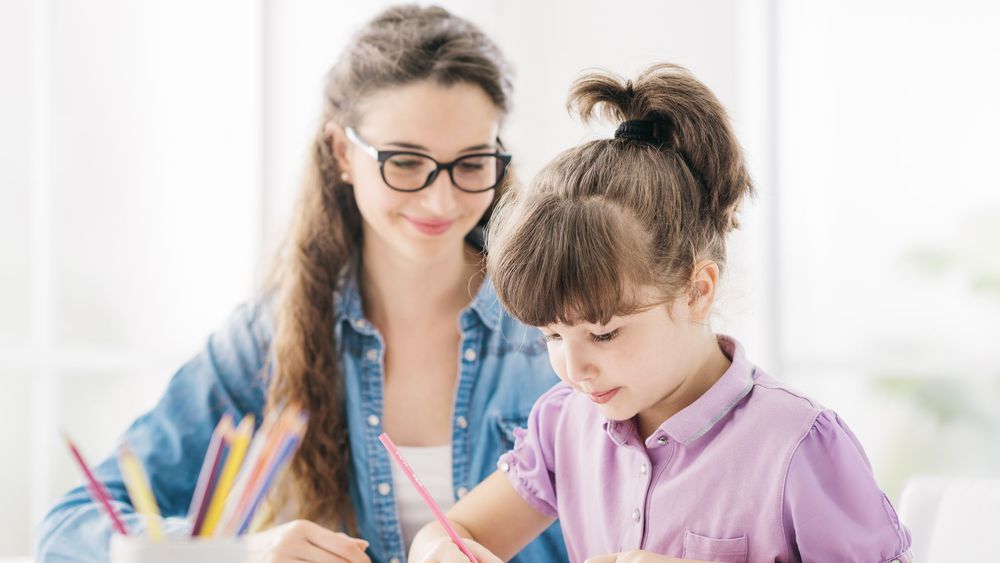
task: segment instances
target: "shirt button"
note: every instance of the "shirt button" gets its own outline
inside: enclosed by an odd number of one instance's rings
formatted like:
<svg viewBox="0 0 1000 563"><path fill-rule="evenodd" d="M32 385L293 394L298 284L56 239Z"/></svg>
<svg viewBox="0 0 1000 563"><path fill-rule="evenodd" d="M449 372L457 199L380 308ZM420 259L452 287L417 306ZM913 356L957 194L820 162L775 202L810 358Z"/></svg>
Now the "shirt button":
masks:
<svg viewBox="0 0 1000 563"><path fill-rule="evenodd" d="M464 355L465 360L469 361L470 362L475 361L477 356L476 351L470 348L465 350Z"/></svg>
<svg viewBox="0 0 1000 563"><path fill-rule="evenodd" d="M368 324L365 320L361 319L356 322L356 327L359 329L366 329L368 325Z"/></svg>
<svg viewBox="0 0 1000 563"><path fill-rule="evenodd" d="M374 427L378 426L379 422L380 422L379 417L373 414L368 416L367 421L370 426Z"/></svg>
<svg viewBox="0 0 1000 563"><path fill-rule="evenodd" d="M391 491L391 486L387 483L382 483L378 485L378 492L383 496L388 496Z"/></svg>
<svg viewBox="0 0 1000 563"><path fill-rule="evenodd" d="M395 557L391 558L389 563L401 563L399 558Z"/></svg>
<svg viewBox="0 0 1000 563"><path fill-rule="evenodd" d="M647 474L648 468L649 467L645 464L642 464L640 467L640 473L644 475Z"/></svg>
<svg viewBox="0 0 1000 563"><path fill-rule="evenodd" d="M370 361L374 361L378 359L378 354L377 350L373 349L369 349L367 353L367 357Z"/></svg>
<svg viewBox="0 0 1000 563"><path fill-rule="evenodd" d="M657 438L657 444L662 446L663 445L667 444L668 440L667 436L661 435Z"/></svg>
<svg viewBox="0 0 1000 563"><path fill-rule="evenodd" d="M459 498L463 497L468 493L468 489L464 487L459 487L457 490L457 494Z"/></svg>
<svg viewBox="0 0 1000 563"><path fill-rule="evenodd" d="M457 416L456 422L457 426L462 429L466 429L468 425L468 423L467 419L463 416L459 416L458 418Z"/></svg>
<svg viewBox="0 0 1000 563"><path fill-rule="evenodd" d="M641 519L641 514L639 510L640 509L635 509L632 514L632 519L633 517L634 522L639 523Z"/></svg>

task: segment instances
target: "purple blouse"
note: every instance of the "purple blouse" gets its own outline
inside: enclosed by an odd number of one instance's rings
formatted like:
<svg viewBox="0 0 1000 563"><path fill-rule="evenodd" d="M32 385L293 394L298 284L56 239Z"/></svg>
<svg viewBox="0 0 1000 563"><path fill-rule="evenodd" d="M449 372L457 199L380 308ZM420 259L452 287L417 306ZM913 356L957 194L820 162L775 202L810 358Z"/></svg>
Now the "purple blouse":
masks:
<svg viewBox="0 0 1000 563"><path fill-rule="evenodd" d="M561 382L538 399L531 412L526 431L520 432L513 450L503 455L498 464L522 497L539 512L559 518L571 560L581 562L590 556L639 549L670 556L721 562L909 562L910 535L874 479L869 462L858 440L837 415L797 392L786 387L748 362L739 343L720 335L719 344L733 364L702 397L666 421L647 439L638 436L634 421L607 421L589 400Z"/></svg>

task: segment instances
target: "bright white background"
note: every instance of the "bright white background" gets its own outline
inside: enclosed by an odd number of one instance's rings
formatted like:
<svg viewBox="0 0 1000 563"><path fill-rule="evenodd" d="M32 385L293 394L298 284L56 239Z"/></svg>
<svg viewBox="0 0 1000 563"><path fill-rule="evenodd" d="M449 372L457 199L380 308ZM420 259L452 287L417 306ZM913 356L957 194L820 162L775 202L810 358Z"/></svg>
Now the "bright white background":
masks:
<svg viewBox="0 0 1000 563"><path fill-rule="evenodd" d="M909 475L931 472L970 476L1000 475L1000 368L995 341L1000 334L1000 188L993 167L999 152L1000 10L989 2L760 0L578 2L472 0L442 3L475 21L500 43L517 70L515 108L504 133L525 179L562 149L611 130L580 127L564 110L565 91L578 71L598 65L630 76L654 60L684 64L711 86L729 109L749 156L760 194L744 211L744 230L733 237L725 294L718 307L717 328L740 337L755 362L841 412L865 444L878 479L894 499ZM106 455L127 423L153 405L172 374L239 303L251 296L285 224L320 108L323 75L352 32L387 2L209 0L141 1L3 0L0 8L0 557L29 555L33 529L53 500L79 480L58 431L69 431L93 462Z"/></svg>

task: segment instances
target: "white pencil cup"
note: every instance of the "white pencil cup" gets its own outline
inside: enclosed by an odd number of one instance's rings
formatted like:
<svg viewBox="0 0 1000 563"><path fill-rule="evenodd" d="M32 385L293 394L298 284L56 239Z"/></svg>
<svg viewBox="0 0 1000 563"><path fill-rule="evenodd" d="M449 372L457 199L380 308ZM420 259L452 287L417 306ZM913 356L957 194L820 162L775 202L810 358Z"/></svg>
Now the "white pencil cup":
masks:
<svg viewBox="0 0 1000 563"><path fill-rule="evenodd" d="M247 547L242 540L234 538L209 538L167 537L157 543L146 536L123 536L113 533L110 546L110 563L246 563L248 559Z"/></svg>

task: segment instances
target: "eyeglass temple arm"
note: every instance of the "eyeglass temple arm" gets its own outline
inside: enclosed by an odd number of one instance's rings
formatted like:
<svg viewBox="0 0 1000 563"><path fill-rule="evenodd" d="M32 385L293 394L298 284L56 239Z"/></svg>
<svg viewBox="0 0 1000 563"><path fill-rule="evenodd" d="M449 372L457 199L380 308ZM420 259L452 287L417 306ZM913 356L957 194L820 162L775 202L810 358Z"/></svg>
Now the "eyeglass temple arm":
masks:
<svg viewBox="0 0 1000 563"><path fill-rule="evenodd" d="M377 160L379 156L379 151L374 147L370 145L358 136L352 127L345 127L345 133L349 140L356 144L360 148Z"/></svg>

